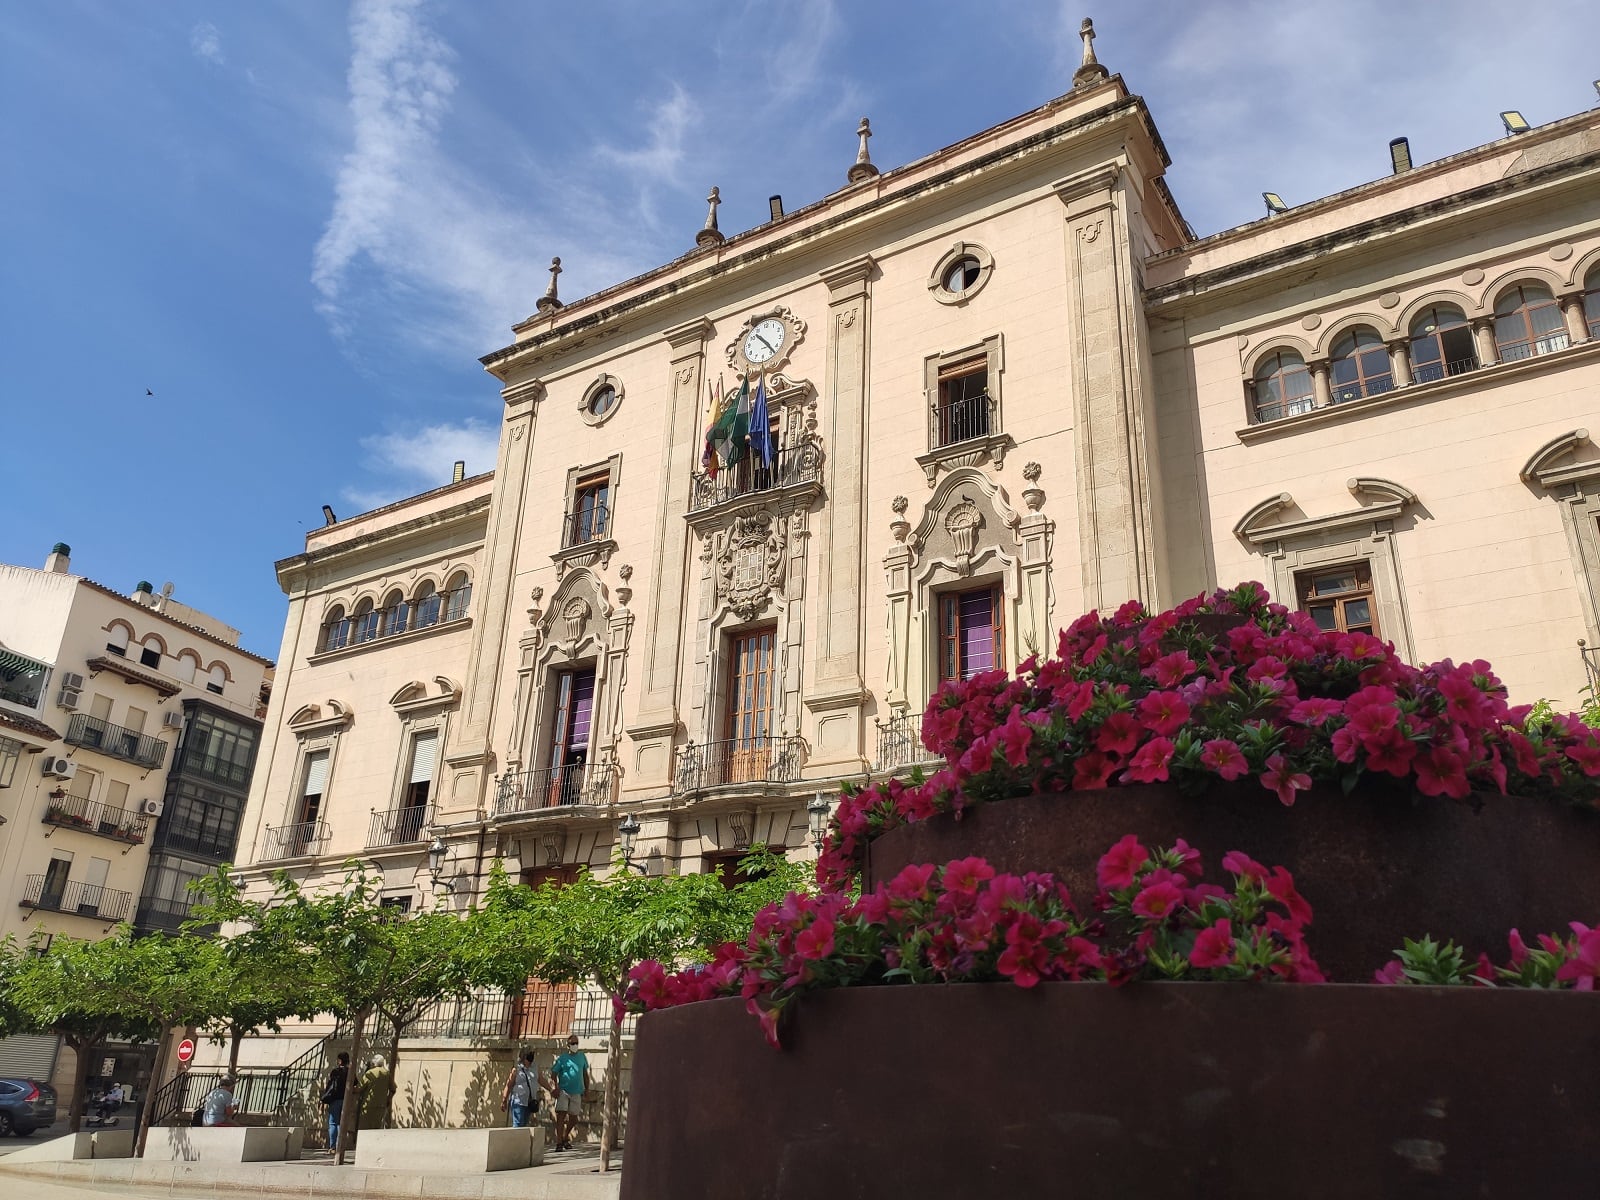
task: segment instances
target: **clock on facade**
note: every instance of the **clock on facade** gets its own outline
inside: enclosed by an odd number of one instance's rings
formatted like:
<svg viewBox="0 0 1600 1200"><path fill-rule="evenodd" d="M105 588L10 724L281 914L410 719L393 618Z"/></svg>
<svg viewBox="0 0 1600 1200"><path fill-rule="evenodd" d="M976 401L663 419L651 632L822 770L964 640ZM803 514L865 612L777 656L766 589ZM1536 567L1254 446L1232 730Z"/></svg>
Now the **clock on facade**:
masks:
<svg viewBox="0 0 1600 1200"><path fill-rule="evenodd" d="M805 325L785 307L777 306L755 314L746 319L727 351L728 364L739 373L764 371L773 372L786 361L805 330Z"/></svg>

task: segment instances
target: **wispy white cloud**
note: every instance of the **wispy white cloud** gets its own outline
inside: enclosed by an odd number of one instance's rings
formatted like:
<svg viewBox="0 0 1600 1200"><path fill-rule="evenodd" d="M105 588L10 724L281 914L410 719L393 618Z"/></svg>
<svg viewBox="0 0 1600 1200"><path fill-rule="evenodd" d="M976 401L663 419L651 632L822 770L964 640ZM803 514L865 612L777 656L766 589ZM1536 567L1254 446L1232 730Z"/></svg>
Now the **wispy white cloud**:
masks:
<svg viewBox="0 0 1600 1200"><path fill-rule="evenodd" d="M601 160L639 175L644 181L677 184L685 150L685 134L698 115L696 107L681 85L674 83L666 99L650 107L647 141L641 146L626 149L604 144L596 149Z"/></svg>
<svg viewBox="0 0 1600 1200"><path fill-rule="evenodd" d="M201 22L190 29L190 49L197 58L217 66L225 65L226 60L222 47L220 32L215 25L208 22Z"/></svg>
<svg viewBox="0 0 1600 1200"><path fill-rule="evenodd" d="M449 482L454 461L465 461L468 476L492 469L497 459L499 428L480 420L468 419L457 424L443 423L366 437L361 440L365 466L384 482L374 487L346 487L342 498L359 511L366 511Z"/></svg>

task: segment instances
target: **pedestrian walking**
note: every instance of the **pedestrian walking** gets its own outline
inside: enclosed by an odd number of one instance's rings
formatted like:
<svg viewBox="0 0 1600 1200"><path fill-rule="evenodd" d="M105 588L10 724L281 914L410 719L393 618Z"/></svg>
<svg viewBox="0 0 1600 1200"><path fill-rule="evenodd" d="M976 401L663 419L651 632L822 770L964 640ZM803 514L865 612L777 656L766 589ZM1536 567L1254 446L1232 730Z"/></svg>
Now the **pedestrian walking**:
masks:
<svg viewBox="0 0 1600 1200"><path fill-rule="evenodd" d="M541 1093L547 1087L535 1068L535 1055L531 1050L525 1052L508 1077L502 1099L502 1111L508 1111L511 1127L528 1127L531 1118L538 1110Z"/></svg>
<svg viewBox="0 0 1600 1200"><path fill-rule="evenodd" d="M320 1102L326 1109L327 1145L330 1150L337 1150L340 1124L348 1083L350 1055L346 1052L340 1052L337 1056L337 1063L330 1071L325 1087L320 1097Z"/></svg>
<svg viewBox="0 0 1600 1200"><path fill-rule="evenodd" d="M551 1074L552 1090L554 1097L556 1150L571 1150L573 1137L581 1113L583 1096L592 1084L587 1056L578 1050L579 1039L575 1033L569 1035L565 1051L555 1059Z"/></svg>

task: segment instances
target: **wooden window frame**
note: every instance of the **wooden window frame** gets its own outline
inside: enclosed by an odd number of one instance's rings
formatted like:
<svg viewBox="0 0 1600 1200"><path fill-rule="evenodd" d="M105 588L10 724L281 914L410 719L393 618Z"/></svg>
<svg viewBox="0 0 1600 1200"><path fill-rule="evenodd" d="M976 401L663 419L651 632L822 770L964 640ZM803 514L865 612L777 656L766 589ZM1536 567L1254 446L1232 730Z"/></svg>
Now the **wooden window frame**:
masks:
<svg viewBox="0 0 1600 1200"><path fill-rule="evenodd" d="M1295 577L1298 610L1311 614L1313 603L1331 604L1335 615L1334 632L1364 632L1378 639L1382 636L1378 618L1378 606L1370 562L1359 560L1333 567L1324 567L1298 572ZM1368 620L1364 628L1350 629L1346 606L1354 600L1367 602ZM1349 574L1355 577L1355 588L1339 592L1317 593L1318 582Z"/></svg>
<svg viewBox="0 0 1600 1200"><path fill-rule="evenodd" d="M938 615L937 638L938 667L937 676L939 683L971 677L960 661L960 613L963 600L986 592L990 599L993 652L990 669L1004 669L1006 663L1005 650L1005 599L1003 586L997 582L985 586L941 593L937 596Z"/></svg>

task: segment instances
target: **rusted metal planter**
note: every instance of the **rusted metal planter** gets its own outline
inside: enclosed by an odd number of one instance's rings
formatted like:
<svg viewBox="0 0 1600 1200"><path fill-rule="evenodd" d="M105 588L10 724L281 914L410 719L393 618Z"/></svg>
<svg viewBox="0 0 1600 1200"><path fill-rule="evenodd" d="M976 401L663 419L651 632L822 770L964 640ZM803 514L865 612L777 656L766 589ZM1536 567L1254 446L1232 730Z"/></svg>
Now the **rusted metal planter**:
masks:
<svg viewBox="0 0 1600 1200"><path fill-rule="evenodd" d="M1004 984L843 989L804 997L795 1006L785 1051L770 1050L739 1000L714 1001L648 1014L641 1020L633 1070L622 1200L775 1200L902 1196L930 1200L982 1197L1297 1198L1589 1195L1600 1167L1600 994L1498 990L1184 983L1180 984L1045 984L1029 992Z"/></svg>
<svg viewBox="0 0 1600 1200"><path fill-rule="evenodd" d="M1259 787L1221 784L1202 798L1189 798L1163 784L1016 798L897 828L872 843L866 875L869 886L893 877L906 863L940 863L974 854L1007 871L1049 870L1062 877L1085 909L1096 891L1095 864L1108 847L1130 832L1151 848L1182 837L1203 852L1210 877L1221 882L1220 859L1228 850L1242 850L1266 866L1285 865L1315 912L1306 942L1330 980L1366 983L1407 936L1435 935L1504 960L1507 932L1566 932L1568 921L1600 922L1600 813L1542 800L1478 794L1469 801L1417 800L1398 789L1367 788L1345 798L1337 789L1313 789L1287 808Z"/></svg>

